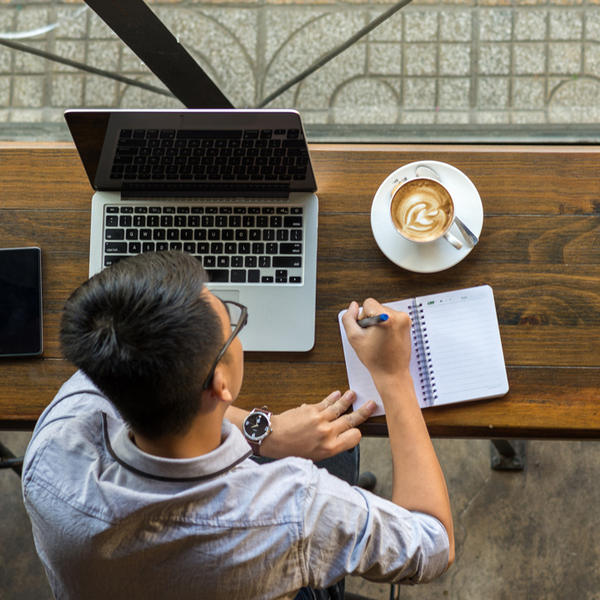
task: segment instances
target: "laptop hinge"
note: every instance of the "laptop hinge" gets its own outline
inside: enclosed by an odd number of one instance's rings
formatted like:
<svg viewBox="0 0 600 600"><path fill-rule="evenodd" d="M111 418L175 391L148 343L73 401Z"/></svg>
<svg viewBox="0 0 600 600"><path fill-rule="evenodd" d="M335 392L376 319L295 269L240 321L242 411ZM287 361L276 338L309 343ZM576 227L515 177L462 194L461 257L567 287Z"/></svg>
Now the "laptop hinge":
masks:
<svg viewBox="0 0 600 600"><path fill-rule="evenodd" d="M121 198L126 199L149 198L162 198L183 199L196 198L200 199L209 198L255 198L259 197L284 198L290 197L290 186L285 184L259 185L253 186L232 184L228 185L214 185L208 184L204 185L166 184L138 184L134 186L124 185L121 191Z"/></svg>

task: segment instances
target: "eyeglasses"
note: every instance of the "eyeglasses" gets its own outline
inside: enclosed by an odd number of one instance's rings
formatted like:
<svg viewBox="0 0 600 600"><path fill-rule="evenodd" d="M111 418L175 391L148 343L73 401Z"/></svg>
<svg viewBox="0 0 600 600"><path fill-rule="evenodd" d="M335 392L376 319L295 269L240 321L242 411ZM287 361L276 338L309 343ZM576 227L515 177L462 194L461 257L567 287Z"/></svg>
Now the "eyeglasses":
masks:
<svg viewBox="0 0 600 600"><path fill-rule="evenodd" d="M214 375L214 372L218 364L235 338L247 323L248 319L248 309L243 305L233 301L222 301L228 312L232 329L232 334L226 342L222 349L217 356L201 389L206 390L211 383Z"/></svg>

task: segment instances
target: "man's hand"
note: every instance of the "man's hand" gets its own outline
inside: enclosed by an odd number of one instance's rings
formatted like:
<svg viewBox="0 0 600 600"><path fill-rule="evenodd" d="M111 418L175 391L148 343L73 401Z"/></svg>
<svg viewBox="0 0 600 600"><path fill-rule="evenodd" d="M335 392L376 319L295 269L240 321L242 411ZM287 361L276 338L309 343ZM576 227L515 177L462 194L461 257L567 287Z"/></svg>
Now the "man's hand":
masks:
<svg viewBox="0 0 600 600"><path fill-rule="evenodd" d="M371 400L355 412L345 413L357 397L354 392L348 391L343 395L337 390L317 404L305 404L272 417L273 432L264 441L261 446L261 455L273 458L282 458L288 456L297 456L307 458L316 462L336 455L357 445L361 438L361 433L356 427L370 417L377 405Z"/></svg>
<svg viewBox="0 0 600 600"><path fill-rule="evenodd" d="M347 414L345 413L354 401L356 396L354 392L348 391L343 395L337 390L317 404L305 404L271 417L273 431L263 442L260 447L261 455L275 459L294 456L310 459L316 462L336 455L357 445L361 438L361 432L355 427L370 418L376 407L375 402L369 401L358 410ZM240 428L247 412L230 405L225 416Z"/></svg>
<svg viewBox="0 0 600 600"><path fill-rule="evenodd" d="M411 350L410 335L411 319L406 313L394 311L388 307L384 307L374 299L370 298L363 302L363 312L359 315L359 307L356 302L352 302L342 319L349 341L360 359L377 382L377 375L397 375L407 373L409 365ZM360 319L376 315L386 313L389 317L387 321L367 328L362 328L357 324Z"/></svg>

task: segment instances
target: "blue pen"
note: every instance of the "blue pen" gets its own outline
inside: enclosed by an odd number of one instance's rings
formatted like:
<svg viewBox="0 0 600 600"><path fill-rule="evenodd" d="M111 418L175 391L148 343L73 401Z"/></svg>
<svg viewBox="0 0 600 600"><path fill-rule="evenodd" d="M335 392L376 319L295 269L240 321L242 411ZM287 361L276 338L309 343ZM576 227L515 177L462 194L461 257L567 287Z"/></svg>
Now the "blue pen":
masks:
<svg viewBox="0 0 600 600"><path fill-rule="evenodd" d="M375 316L369 317L358 321L358 323L361 327L365 328L387 321L389 317L387 314L381 314Z"/></svg>

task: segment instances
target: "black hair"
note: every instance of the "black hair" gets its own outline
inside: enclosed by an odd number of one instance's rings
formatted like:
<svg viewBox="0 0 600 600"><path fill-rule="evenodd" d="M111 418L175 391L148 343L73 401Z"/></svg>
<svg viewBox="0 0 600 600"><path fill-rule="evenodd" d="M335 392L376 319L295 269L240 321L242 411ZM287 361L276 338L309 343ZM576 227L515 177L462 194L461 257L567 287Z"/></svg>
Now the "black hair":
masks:
<svg viewBox="0 0 600 600"><path fill-rule="evenodd" d="M208 276L197 259L184 253L171 251L143 254L126 259L92 277L75 291L65 304L60 326L60 343L64 356L84 372L115 406L134 431L150 439L169 434L185 433L199 409L203 382L224 342L223 326L220 318L207 299L201 295Z"/></svg>

